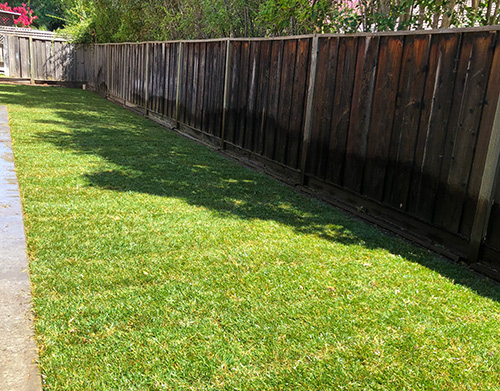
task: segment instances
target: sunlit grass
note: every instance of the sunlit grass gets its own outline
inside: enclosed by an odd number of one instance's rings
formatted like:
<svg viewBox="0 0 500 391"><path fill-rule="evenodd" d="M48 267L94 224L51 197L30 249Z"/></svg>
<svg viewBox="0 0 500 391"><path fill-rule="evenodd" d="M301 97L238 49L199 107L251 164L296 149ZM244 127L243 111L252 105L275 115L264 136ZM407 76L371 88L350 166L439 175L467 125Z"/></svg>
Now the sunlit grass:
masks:
<svg viewBox="0 0 500 391"><path fill-rule="evenodd" d="M207 148L186 140L87 91L38 87L0 86L0 104L8 104L14 141L16 163L23 198L36 317L36 331L45 386L47 390L128 390L191 389L264 390L269 389L428 390L495 390L500 383L500 287L434 255L375 229L255 172L242 167Z"/></svg>

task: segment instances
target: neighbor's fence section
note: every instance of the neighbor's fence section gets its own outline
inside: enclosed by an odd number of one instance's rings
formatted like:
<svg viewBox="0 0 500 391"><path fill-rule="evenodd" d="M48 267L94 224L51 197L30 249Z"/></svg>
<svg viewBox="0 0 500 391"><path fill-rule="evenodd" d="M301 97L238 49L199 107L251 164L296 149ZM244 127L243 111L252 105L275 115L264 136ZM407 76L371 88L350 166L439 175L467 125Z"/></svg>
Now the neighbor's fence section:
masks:
<svg viewBox="0 0 500 391"><path fill-rule="evenodd" d="M132 106L155 119L234 153L254 159L287 176L290 182L327 191L338 200L382 224L396 225L401 231L419 235L446 246L457 254L494 272L500 267L500 188L497 177L500 148L500 111L498 107L500 88L500 27L446 31L426 31L397 34L369 34L350 36L323 35L266 39L245 39L97 45L77 48L76 59L83 59L78 79L88 81L89 86L128 106Z"/></svg>
<svg viewBox="0 0 500 391"><path fill-rule="evenodd" d="M63 38L39 37L26 36L4 35L4 50L5 76L13 78L28 79L33 82L36 80L51 81L75 81L79 80L77 71L78 57L75 52L74 45ZM80 58L80 69L83 65Z"/></svg>

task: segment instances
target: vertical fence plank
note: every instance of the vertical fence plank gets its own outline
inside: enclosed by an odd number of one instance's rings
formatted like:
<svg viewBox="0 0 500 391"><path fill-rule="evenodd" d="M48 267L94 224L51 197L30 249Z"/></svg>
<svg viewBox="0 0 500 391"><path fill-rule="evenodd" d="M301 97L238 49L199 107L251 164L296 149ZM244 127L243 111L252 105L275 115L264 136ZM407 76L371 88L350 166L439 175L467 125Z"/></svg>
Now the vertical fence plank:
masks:
<svg viewBox="0 0 500 391"><path fill-rule="evenodd" d="M34 84L35 72L35 61L34 57L33 38L31 37L29 37L29 53L30 73L30 83L33 84Z"/></svg>
<svg viewBox="0 0 500 391"><path fill-rule="evenodd" d="M149 68L150 64L150 44L146 42L145 47L145 51L144 62L145 60L144 69L144 115L148 115L149 96L150 80L149 82L150 74Z"/></svg>
<svg viewBox="0 0 500 391"><path fill-rule="evenodd" d="M371 117L376 75L379 45L380 37L366 37L360 41L358 52L351 114L350 127L347 144L345 172L344 175L344 186L357 193L361 193L363 178L363 174L366 162L367 143Z"/></svg>
<svg viewBox="0 0 500 391"><path fill-rule="evenodd" d="M106 44L104 48L105 48L106 54L106 95L108 96L110 95L110 91L111 71L111 48L109 44Z"/></svg>
<svg viewBox="0 0 500 391"><path fill-rule="evenodd" d="M314 111L313 122L311 132L310 144L311 156L315 157L311 160L308 169L310 173L317 177L324 178L326 171L326 164L328 160L328 150L330 134L330 127L332 119L332 111L337 80L337 72L338 52L339 39L335 37L319 37L318 48L318 70L315 89L316 97L314 107Z"/></svg>
<svg viewBox="0 0 500 391"><path fill-rule="evenodd" d="M175 115L176 127L179 128L180 122L180 107L181 91L183 76L183 56L184 46L183 42L179 42L178 56L177 67L177 74L176 97L176 106Z"/></svg>
<svg viewBox="0 0 500 391"><path fill-rule="evenodd" d="M380 43L378 63L373 100L373 104L366 153L366 162L364 170L362 188L363 194L378 201L382 201L388 161L396 161L397 157L389 156L391 140L396 107L396 100L399 82L404 39L400 37L382 37Z"/></svg>
<svg viewBox="0 0 500 391"><path fill-rule="evenodd" d="M337 81L331 117L330 132L330 137L326 178L327 182L342 186L343 183L342 178L346 157L346 150L348 133L350 124L352 95L354 86L355 68L357 57L357 48L359 39L355 37L347 37L339 41L338 54Z"/></svg>
<svg viewBox="0 0 500 391"><path fill-rule="evenodd" d="M231 54L230 52L231 59L229 71L230 78L228 90L228 105L226 125L224 131L224 140L234 144L235 141L235 135L237 130L238 114L238 100L240 93L240 83L242 78L240 77L241 67L241 53L242 41L236 41L231 43Z"/></svg>
<svg viewBox="0 0 500 391"><path fill-rule="evenodd" d="M295 69L293 83L293 92L290 110L291 110L288 131L286 165L296 169L300 168L300 154L303 132L303 123L306 105L305 99L307 86L309 67L311 45L311 39L306 38L298 40L295 62Z"/></svg>
<svg viewBox="0 0 500 391"><path fill-rule="evenodd" d="M166 85L165 81L167 76L167 73L164 65L168 62L167 58L166 45L163 43L159 44L161 52L161 59L158 65L157 71L159 72L161 76L159 82L159 105L158 112L163 115L165 110L166 92Z"/></svg>
<svg viewBox="0 0 500 391"><path fill-rule="evenodd" d="M253 143L255 131L255 124L257 115L256 110L256 106L258 86L259 61L260 55L259 57L258 43L250 41L249 44L249 57L248 62L249 66L248 85L248 109L246 123L246 128L243 146L246 150L254 151L254 145Z"/></svg>
<svg viewBox="0 0 500 391"><path fill-rule="evenodd" d="M441 173L441 188L438 194L435 216L435 222L452 232L458 232L462 219L462 214L473 157L477 140L477 130L486 91L486 84L488 75L485 71L491 61L491 47L494 35L487 32L478 34L464 34L462 49L457 77L457 87L454 94L454 100L447 137L446 149L444 155L444 164Z"/></svg>
<svg viewBox="0 0 500 391"><path fill-rule="evenodd" d="M54 53L54 45L52 42L48 41L46 42L47 56L47 64L48 72L47 70L49 80L58 80L55 78L55 74ZM82 59L82 67L86 65L86 59ZM85 80L85 76L78 80L84 81Z"/></svg>
<svg viewBox="0 0 500 391"><path fill-rule="evenodd" d="M19 48L20 60L19 67L20 65L19 73L19 77L24 78L30 78L31 67L29 47L29 40L26 38L19 38Z"/></svg>
<svg viewBox="0 0 500 391"><path fill-rule="evenodd" d="M272 41L271 58L270 72L269 89L268 112L265 129L264 138L264 156L274 161L276 149L276 139L278 115L280 96L281 76L283 61L283 51L284 41Z"/></svg>
<svg viewBox="0 0 500 391"><path fill-rule="evenodd" d="M261 41L255 46L260 54L258 80L258 88L256 100L256 116L255 129L253 132L253 138L252 142L254 146L252 151L262 156L264 152L264 135L267 116L267 105L269 93L270 68L271 46L271 41Z"/></svg>
<svg viewBox="0 0 500 391"><path fill-rule="evenodd" d="M9 44L9 36L4 36L3 50L4 60L4 72L5 76L10 77L11 77L10 69L10 65Z"/></svg>
<svg viewBox="0 0 500 391"><path fill-rule="evenodd" d="M197 101L196 106L195 118L194 127L203 131L207 130L203 126L203 122L205 107L204 93L205 83L205 79L208 77L206 73L206 64L207 42L201 42L198 47L199 49L198 55L199 57L198 78L197 82L198 88L196 100Z"/></svg>
<svg viewBox="0 0 500 391"><path fill-rule="evenodd" d="M226 57L225 63L224 82L223 105L221 135L221 148L225 150L226 133L227 129L228 115L229 101L230 95L229 91L231 76L231 71L232 53L232 42L229 38L225 41Z"/></svg>
<svg viewBox="0 0 500 391"><path fill-rule="evenodd" d="M290 119L292 108L293 89L294 83L296 57L297 53L297 40L293 39L284 42L283 53L283 64L286 65L282 69L280 76L280 95L276 125L276 144L274 160L285 165L288 154L288 137L289 139L288 131L290 127Z"/></svg>
<svg viewBox="0 0 500 391"><path fill-rule="evenodd" d="M217 135L222 135L222 124L224 105L224 95L226 78L226 58L227 53L226 46L229 41L220 42L215 53L219 53L214 58L214 68L217 75L224 75L224 78L214 79L214 98L213 102L214 106L214 112L212 118L214 129L214 133ZM230 58L229 65L232 60Z"/></svg>
<svg viewBox="0 0 500 391"><path fill-rule="evenodd" d="M424 99L427 103L424 107L421 118L420 134L417 151L420 160L415 180L411 209L414 214L425 221L431 222L435 205L436 196L438 191L440 169L443 158L443 151L447 127L449 120L455 81L455 75L453 71L456 57L460 47L460 37L457 33L432 36L429 63L429 70L426 82Z"/></svg>
<svg viewBox="0 0 500 391"><path fill-rule="evenodd" d="M238 92L234 105L234 114L235 116L233 142L238 146L243 147L244 143L246 121L248 116L248 97L249 91L248 87L249 71L249 57L250 41L241 41L239 47L239 53L238 70L235 70L236 77L238 80Z"/></svg>
<svg viewBox="0 0 500 391"><path fill-rule="evenodd" d="M19 39L13 36L7 36L8 44L9 56L9 77L20 77L20 68L19 63L20 65L19 46ZM31 57L30 59L30 68L31 66Z"/></svg>
<svg viewBox="0 0 500 391"><path fill-rule="evenodd" d="M423 104L422 100L427 72L429 57L430 36L425 35L405 37L402 67L400 73L397 104L394 116L394 122L389 154L386 158L387 166L384 190L384 202L402 210L407 210L408 197L412 190L411 185L411 180L414 168L413 163L415 159L415 149L419 133L420 115Z"/></svg>
<svg viewBox="0 0 500 391"><path fill-rule="evenodd" d="M476 213L478 196L481 185L482 173L485 165L488 146L490 142L492 129L496 112L496 105L498 97L500 93L500 35L497 31L496 41L492 48L493 54L489 76L488 87L485 97L482 112L477 144L476 151L472 165L469 184L467 191L466 203L464 207L464 216L463 220L467 222L473 221ZM498 220L500 226L500 215L496 218L495 207L500 201L500 196L493 203L490 221ZM487 237L488 244L494 243L495 232L489 231ZM471 232L466 230L462 226L460 231L463 235L470 236ZM497 248L500 249L500 236L496 237ZM470 227L472 231L473 222ZM500 192L500 185L498 189Z"/></svg>
<svg viewBox="0 0 500 391"><path fill-rule="evenodd" d="M205 47L205 56L203 72L203 94L201 98L203 103L203 109L201 117L201 121L200 126L203 131L213 135L214 131L210 126L210 117L213 110L212 94L213 90L211 86L211 80L216 78L214 76L215 74L213 68L214 60L213 62L214 52L214 43L207 43Z"/></svg>
<svg viewBox="0 0 500 391"><path fill-rule="evenodd" d="M500 198L495 200L495 191L500 192L500 186L498 182L500 167L500 53L500 35L497 33L494 55L492 61L491 70L483 113L483 117L480 134L488 133L484 131L491 129L490 136L487 144L488 148L485 158L483 174L481 176L477 175L481 180L479 191L477 204L470 236L470 245L468 257L469 261L474 262L478 261L482 243L484 239L488 234L487 229L491 219L492 206L495 201L500 203ZM496 224L500 226L500 215L498 215ZM496 246L500 250L500 241Z"/></svg>
<svg viewBox="0 0 500 391"><path fill-rule="evenodd" d="M177 82L177 73L178 67L179 53L179 45L173 44L168 44L169 51L168 78L168 110L165 114L174 119L176 115L176 96L177 92L176 88Z"/></svg>
<svg viewBox="0 0 500 391"><path fill-rule="evenodd" d="M305 178L308 159L309 147L311 135L313 115L315 95L316 77L317 79L318 63L319 41L317 34L312 39L311 58L309 76L309 86L307 94L305 119L304 124L301 162L300 171L301 175L300 182L303 186L305 183Z"/></svg>

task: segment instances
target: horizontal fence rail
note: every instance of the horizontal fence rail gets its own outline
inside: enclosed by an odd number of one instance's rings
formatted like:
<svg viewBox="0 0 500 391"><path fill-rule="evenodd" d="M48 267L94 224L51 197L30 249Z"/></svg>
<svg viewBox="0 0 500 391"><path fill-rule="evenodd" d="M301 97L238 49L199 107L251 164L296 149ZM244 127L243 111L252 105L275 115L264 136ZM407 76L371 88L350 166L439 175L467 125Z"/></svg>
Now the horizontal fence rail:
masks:
<svg viewBox="0 0 500 391"><path fill-rule="evenodd" d="M500 190L498 172L500 141L500 27L396 34L317 35L271 39L234 39L79 46L74 49L72 78L88 83L90 88L169 126L240 156L255 160L287 178L287 182L318 190L345 206L386 227L398 227L402 233L444 246L482 272L500 279Z"/></svg>

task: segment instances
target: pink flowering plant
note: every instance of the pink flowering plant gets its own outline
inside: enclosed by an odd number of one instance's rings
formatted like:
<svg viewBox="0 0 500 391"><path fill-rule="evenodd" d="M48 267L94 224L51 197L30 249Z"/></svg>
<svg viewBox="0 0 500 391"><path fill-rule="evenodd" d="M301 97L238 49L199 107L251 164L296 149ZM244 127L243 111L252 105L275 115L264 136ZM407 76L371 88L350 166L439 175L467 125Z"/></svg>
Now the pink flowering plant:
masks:
<svg viewBox="0 0 500 391"><path fill-rule="evenodd" d="M21 15L14 19L15 26L21 27L25 27L30 28L34 20L38 19L37 16L33 15L33 10L25 4L23 2L22 6L13 7L9 6L7 2L5 3L0 3L0 10L19 13Z"/></svg>

